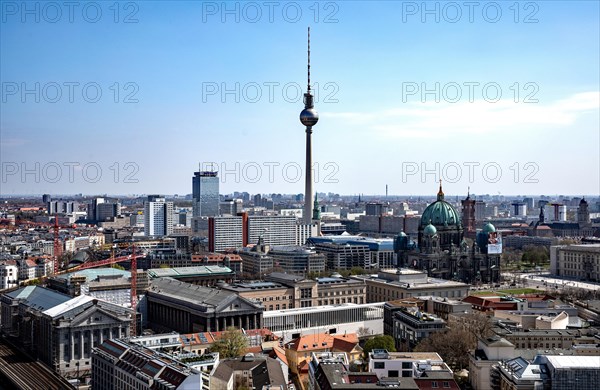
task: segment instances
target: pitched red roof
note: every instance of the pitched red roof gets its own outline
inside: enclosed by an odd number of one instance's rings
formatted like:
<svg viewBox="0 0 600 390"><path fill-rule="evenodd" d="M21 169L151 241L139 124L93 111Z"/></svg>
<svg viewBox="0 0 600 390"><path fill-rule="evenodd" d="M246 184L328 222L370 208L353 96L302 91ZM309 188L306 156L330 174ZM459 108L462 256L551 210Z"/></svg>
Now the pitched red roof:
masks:
<svg viewBox="0 0 600 390"><path fill-rule="evenodd" d="M352 333L341 335L333 335L326 333L322 333L318 334L312 334L303 336L290 341L286 346L286 348L298 351L311 351L316 350L329 349L333 347L335 339L340 339L350 343L357 344L358 342L358 337L356 333Z"/></svg>

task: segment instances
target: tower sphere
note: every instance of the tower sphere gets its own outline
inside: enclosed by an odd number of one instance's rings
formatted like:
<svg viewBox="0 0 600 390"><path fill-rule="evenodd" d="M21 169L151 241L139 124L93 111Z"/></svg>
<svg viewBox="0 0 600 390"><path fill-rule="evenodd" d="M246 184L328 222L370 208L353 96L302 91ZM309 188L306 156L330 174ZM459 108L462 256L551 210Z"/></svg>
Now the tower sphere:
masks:
<svg viewBox="0 0 600 390"><path fill-rule="evenodd" d="M318 122L319 116L317 112L314 108L306 108L301 112L300 116L300 120L303 125L308 127L312 127L313 126Z"/></svg>

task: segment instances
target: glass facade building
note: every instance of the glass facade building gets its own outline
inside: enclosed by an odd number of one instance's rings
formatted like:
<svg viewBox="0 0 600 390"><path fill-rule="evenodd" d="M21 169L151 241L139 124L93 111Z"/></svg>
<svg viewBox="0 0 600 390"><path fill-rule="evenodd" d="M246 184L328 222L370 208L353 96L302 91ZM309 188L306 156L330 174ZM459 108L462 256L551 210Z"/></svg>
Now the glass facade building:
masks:
<svg viewBox="0 0 600 390"><path fill-rule="evenodd" d="M194 173L192 180L193 210L193 216L197 217L201 216L212 217L219 215L219 179L216 172L210 171L200 171Z"/></svg>

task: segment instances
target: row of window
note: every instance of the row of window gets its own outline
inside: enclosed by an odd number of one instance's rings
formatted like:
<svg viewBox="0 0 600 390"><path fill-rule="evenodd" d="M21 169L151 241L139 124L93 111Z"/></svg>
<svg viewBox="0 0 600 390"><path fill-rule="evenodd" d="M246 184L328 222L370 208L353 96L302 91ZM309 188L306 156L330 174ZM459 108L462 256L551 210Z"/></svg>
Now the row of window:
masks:
<svg viewBox="0 0 600 390"><path fill-rule="evenodd" d="M349 298L342 298L318 300L317 303L318 306L325 305L341 304L348 303L363 304L364 302L364 298L362 297L356 297L352 298L348 297Z"/></svg>
<svg viewBox="0 0 600 390"><path fill-rule="evenodd" d="M269 301L271 301L276 300L274 301L285 300L287 299L292 300L294 296L290 295L288 296L277 296L275 297L271 296L267 298L268 297L263 297L262 300L264 302L268 300Z"/></svg>
<svg viewBox="0 0 600 390"><path fill-rule="evenodd" d="M341 290L329 292L319 292L318 295L319 297L332 296L341 295L339 296L346 295L351 295L362 294L364 293L364 289L360 289L358 290L355 289L351 290Z"/></svg>

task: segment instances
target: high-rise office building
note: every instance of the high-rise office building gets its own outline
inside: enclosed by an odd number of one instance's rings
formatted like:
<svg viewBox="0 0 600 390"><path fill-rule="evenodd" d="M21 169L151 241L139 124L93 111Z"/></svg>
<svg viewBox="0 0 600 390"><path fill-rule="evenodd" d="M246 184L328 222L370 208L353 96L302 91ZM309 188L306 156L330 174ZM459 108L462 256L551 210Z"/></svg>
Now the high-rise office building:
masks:
<svg viewBox="0 0 600 390"><path fill-rule="evenodd" d="M513 206L512 215L516 217L523 217L527 215L527 204L526 204L522 202L515 202L511 204Z"/></svg>
<svg viewBox="0 0 600 390"><path fill-rule="evenodd" d="M88 219L94 221L106 221L110 219L121 215L121 204L116 199L104 198L94 198L88 203L87 216Z"/></svg>
<svg viewBox="0 0 600 390"><path fill-rule="evenodd" d="M209 217L213 217L219 215L219 183L218 172L214 171L200 171L194 173L192 180L193 212L193 217L198 217L202 216Z"/></svg>
<svg viewBox="0 0 600 390"><path fill-rule="evenodd" d="M165 236L173 233L173 221L172 217L173 211L173 202L168 202L163 196L157 195L149 195L144 205L144 232L146 236Z"/></svg>
<svg viewBox="0 0 600 390"><path fill-rule="evenodd" d="M318 223L305 224L294 216L267 216L253 215L249 216L245 213L240 213L236 216L227 215L209 218L208 223L209 251L219 251L238 248L257 243L260 239L267 245L304 245L308 238L318 235Z"/></svg>
<svg viewBox="0 0 600 390"><path fill-rule="evenodd" d="M78 211L79 205L78 201L58 200L51 200L46 203L47 209L47 213L51 215L58 214L67 214L72 213Z"/></svg>

